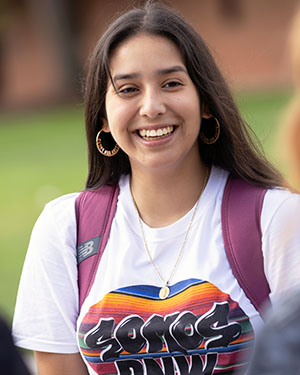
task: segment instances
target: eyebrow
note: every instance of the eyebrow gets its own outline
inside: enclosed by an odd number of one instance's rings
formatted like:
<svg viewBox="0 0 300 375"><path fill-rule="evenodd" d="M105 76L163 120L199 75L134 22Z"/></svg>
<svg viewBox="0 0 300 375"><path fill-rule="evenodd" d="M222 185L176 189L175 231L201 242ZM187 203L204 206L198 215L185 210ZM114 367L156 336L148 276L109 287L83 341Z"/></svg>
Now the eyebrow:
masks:
<svg viewBox="0 0 300 375"><path fill-rule="evenodd" d="M187 72L184 66L179 65L175 65L177 66L174 66L162 69L159 69L157 72L158 75L165 75L170 74L176 72L182 72L187 73ZM140 77L140 74L138 73L130 73L128 74L118 74L113 77L113 82L115 82L119 80L132 79L134 79Z"/></svg>

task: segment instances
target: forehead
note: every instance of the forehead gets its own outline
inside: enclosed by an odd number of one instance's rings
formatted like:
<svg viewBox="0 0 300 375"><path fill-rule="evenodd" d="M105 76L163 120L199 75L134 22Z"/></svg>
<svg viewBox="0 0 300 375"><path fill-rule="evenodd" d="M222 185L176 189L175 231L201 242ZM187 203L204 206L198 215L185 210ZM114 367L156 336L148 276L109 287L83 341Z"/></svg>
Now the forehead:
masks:
<svg viewBox="0 0 300 375"><path fill-rule="evenodd" d="M134 70L138 68L143 70L150 69L158 69L164 67L162 66L176 65L180 64L185 66L184 60L180 51L176 45L172 41L165 37L161 36L146 34L142 33L134 36L126 40L117 47L110 58L110 70L113 72L117 70L123 70L125 69Z"/></svg>

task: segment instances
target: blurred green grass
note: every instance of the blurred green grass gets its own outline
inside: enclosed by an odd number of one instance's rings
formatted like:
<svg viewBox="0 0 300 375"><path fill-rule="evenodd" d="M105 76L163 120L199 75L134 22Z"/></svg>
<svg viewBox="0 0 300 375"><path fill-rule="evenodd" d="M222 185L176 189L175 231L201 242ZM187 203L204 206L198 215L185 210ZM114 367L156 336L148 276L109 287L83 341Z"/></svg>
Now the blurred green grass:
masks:
<svg viewBox="0 0 300 375"><path fill-rule="evenodd" d="M1 223L0 236L0 252L1 256L0 269L0 309L7 318L11 320L21 270L32 227L46 202L62 194L83 190L87 169L87 161L82 107L75 107L29 113L8 114L0 116L0 139L1 181L0 190L1 202L0 219Z"/></svg>
<svg viewBox="0 0 300 375"><path fill-rule="evenodd" d="M83 115L81 106L70 107L31 113L8 114L0 116L0 137L1 183L0 187L1 209L0 252L1 256L0 269L0 309L9 321L12 317L19 279L32 227L43 207L46 202L60 195L83 189L87 172L87 162ZM281 111L289 100L290 92L285 92L236 94L237 101L243 115L261 140L266 153L276 163L276 154L272 147Z"/></svg>
<svg viewBox="0 0 300 375"><path fill-rule="evenodd" d="M286 106L292 95L292 90L281 90L283 91L262 92L240 93L234 96L244 118L254 131L258 137L269 160L273 162L283 173L282 166L283 165L278 152L278 144L276 144L277 130L280 123L282 114L285 110Z"/></svg>

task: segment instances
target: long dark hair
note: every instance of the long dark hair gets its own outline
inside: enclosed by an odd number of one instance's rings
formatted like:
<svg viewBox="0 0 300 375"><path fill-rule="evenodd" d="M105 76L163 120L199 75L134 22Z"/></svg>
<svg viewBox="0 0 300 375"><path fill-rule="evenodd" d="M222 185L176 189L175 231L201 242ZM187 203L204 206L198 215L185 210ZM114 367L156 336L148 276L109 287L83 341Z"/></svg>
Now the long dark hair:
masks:
<svg viewBox="0 0 300 375"><path fill-rule="evenodd" d="M122 15L110 25L97 44L91 59L86 83L85 102L85 116L86 130L89 154L89 171L86 185L86 189L94 189L108 183L114 183L118 181L121 175L130 173L130 165L128 157L121 149L116 156L110 158L101 155L96 148L95 143L96 134L101 129L103 124L102 120L105 116L105 98L108 80L110 76L109 64L112 53L121 43L133 36L143 32L153 35L163 36L175 44L183 56L188 73L199 93L201 101L209 113L218 119L221 127L221 135L215 144L207 145L199 137L199 149L202 160L209 165L213 164L221 167L244 180L256 185L271 187L282 185L282 178L279 172L267 161L258 145L259 143L255 138L247 124L243 120L226 83L204 41L192 27L179 15L173 10L160 4L151 2L142 7L135 8Z"/></svg>

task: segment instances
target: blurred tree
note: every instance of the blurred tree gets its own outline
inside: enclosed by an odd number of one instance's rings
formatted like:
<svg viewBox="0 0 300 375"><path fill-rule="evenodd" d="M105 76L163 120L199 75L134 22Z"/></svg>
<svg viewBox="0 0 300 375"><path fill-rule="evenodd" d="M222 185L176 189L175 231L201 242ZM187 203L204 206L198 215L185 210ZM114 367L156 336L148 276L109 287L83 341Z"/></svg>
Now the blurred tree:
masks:
<svg viewBox="0 0 300 375"><path fill-rule="evenodd" d="M60 69L60 80L61 95L67 97L79 96L80 92L78 85L80 73L81 72L77 51L78 31L76 20L76 1L68 0L28 0L28 2L32 16L39 29L43 34Z"/></svg>
<svg viewBox="0 0 300 375"><path fill-rule="evenodd" d="M3 77L4 73L3 64L3 54L4 56L3 47L3 37L4 31L9 20L9 8L8 1L6 0L1 0L0 3L0 101L1 103L1 98L3 83Z"/></svg>

